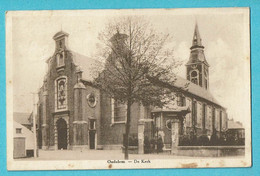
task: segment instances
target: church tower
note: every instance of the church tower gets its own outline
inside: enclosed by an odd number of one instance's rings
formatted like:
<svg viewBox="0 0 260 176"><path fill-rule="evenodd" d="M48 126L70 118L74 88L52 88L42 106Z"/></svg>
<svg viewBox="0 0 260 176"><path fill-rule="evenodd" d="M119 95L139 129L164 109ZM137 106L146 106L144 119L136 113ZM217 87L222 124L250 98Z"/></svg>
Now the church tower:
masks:
<svg viewBox="0 0 260 176"><path fill-rule="evenodd" d="M69 34L65 32L61 31L57 33L56 33L53 38L55 40L56 46L56 50L61 50L68 49L68 38Z"/></svg>
<svg viewBox="0 0 260 176"><path fill-rule="evenodd" d="M208 89L209 87L209 73L208 75L209 69L209 65L207 61L206 60L204 53L204 46L202 45L202 41L200 36L198 27L197 22L195 26L194 34L192 42L192 46L190 48L190 56L189 60L186 65L186 74L187 80L188 80L200 86L205 89Z"/></svg>

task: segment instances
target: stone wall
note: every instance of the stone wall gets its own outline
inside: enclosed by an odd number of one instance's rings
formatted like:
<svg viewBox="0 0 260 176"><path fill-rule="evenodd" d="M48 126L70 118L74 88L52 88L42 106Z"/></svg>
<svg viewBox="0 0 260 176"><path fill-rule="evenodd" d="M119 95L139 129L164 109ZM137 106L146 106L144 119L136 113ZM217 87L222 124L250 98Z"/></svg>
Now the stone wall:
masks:
<svg viewBox="0 0 260 176"><path fill-rule="evenodd" d="M180 156L202 157L217 157L234 156L241 156L245 155L245 147L243 146L179 146L173 150L172 154Z"/></svg>

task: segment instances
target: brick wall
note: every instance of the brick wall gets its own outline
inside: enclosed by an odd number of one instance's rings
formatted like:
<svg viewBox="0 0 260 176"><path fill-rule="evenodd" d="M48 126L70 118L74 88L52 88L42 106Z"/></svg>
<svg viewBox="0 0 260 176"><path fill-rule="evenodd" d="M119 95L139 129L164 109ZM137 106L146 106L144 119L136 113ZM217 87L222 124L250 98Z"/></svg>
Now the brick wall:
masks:
<svg viewBox="0 0 260 176"><path fill-rule="evenodd" d="M57 70L57 62L55 56L55 52L54 54L49 61L48 65L49 65L46 82L48 95L47 100L47 109L46 122L49 126L47 134L47 140L48 138L47 144L51 146L54 146L54 127L55 105L55 81L58 77L63 76L67 76L67 95L68 111L70 127L69 132L70 130L70 144L72 144L73 132L72 126L73 118L73 88L77 81L77 78L75 72L75 66L72 60L72 56L70 52L67 49L65 52L65 61L64 59L65 65L64 70L59 72ZM41 89L39 96L39 102L42 103L42 91Z"/></svg>
<svg viewBox="0 0 260 176"><path fill-rule="evenodd" d="M122 145L123 143L123 135L125 132L125 123L116 123L112 124L111 113L111 99L104 93L102 93L101 96L101 129L100 127L101 133L101 144L104 145ZM140 118L140 110L139 103L134 103L131 108L131 120L130 133L135 134L137 134L138 121Z"/></svg>

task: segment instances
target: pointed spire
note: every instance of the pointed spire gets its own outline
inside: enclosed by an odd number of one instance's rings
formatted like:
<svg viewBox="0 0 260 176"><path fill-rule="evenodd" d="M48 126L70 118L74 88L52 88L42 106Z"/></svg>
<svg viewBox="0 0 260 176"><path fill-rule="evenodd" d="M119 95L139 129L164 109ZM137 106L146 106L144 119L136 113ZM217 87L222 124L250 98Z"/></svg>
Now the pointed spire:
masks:
<svg viewBox="0 0 260 176"><path fill-rule="evenodd" d="M195 24L194 35L192 41L192 46L190 48L191 51L190 58L187 64L185 65L189 65L199 62L204 62L208 67L209 65L206 60L204 53L204 46L202 44L201 40L202 40L200 35L197 22Z"/></svg>
<svg viewBox="0 0 260 176"><path fill-rule="evenodd" d="M202 47L204 47L202 45L201 38L199 32L198 25L196 21L195 27L194 34L192 42L192 46L191 49L197 47L197 46Z"/></svg>

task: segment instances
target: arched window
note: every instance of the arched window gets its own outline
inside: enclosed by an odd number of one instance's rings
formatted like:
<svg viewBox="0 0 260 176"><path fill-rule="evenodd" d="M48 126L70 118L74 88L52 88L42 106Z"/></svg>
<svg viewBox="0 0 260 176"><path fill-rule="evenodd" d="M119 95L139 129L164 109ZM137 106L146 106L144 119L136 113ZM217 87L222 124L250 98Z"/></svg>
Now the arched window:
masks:
<svg viewBox="0 0 260 176"><path fill-rule="evenodd" d="M206 78L205 79L205 88L208 89L208 82Z"/></svg>
<svg viewBox="0 0 260 176"><path fill-rule="evenodd" d="M197 84L198 84L198 71L197 70L193 70L192 72L191 70L190 77L192 79L190 79L192 83Z"/></svg>
<svg viewBox="0 0 260 176"><path fill-rule="evenodd" d="M203 106L202 111L202 129L205 130L206 129L206 125L207 113L207 106L208 105L204 104L203 104L202 108Z"/></svg>
<svg viewBox="0 0 260 176"><path fill-rule="evenodd" d="M65 66L64 65L64 54L62 53L58 53L56 56L57 63L57 67Z"/></svg>
<svg viewBox="0 0 260 176"><path fill-rule="evenodd" d="M206 70L204 70L205 84L205 88L208 89L208 71Z"/></svg>
<svg viewBox="0 0 260 176"><path fill-rule="evenodd" d="M197 124L197 102L196 101L192 101L192 123L195 127Z"/></svg>
<svg viewBox="0 0 260 176"><path fill-rule="evenodd" d="M57 79L56 78L55 85L55 94L56 106L56 110L66 110L67 108L67 78L65 77L61 77Z"/></svg>
<svg viewBox="0 0 260 176"><path fill-rule="evenodd" d="M216 121L215 112L215 108L213 106L212 111L212 125L213 131L216 130L215 127L215 119Z"/></svg>
<svg viewBox="0 0 260 176"><path fill-rule="evenodd" d="M186 116L186 127L192 127L192 113L188 113ZM186 97L187 105L188 106L191 111L192 109L192 103L191 99L187 98Z"/></svg>
<svg viewBox="0 0 260 176"><path fill-rule="evenodd" d="M125 123L126 121L127 110L127 106L125 102L122 102L118 100L116 100L112 98L111 99L111 116L112 124L117 123Z"/></svg>
<svg viewBox="0 0 260 176"><path fill-rule="evenodd" d="M118 121L126 121L126 117L127 109L126 103L122 102L119 100L115 100L114 109L115 116L114 117L115 119L113 120Z"/></svg>

